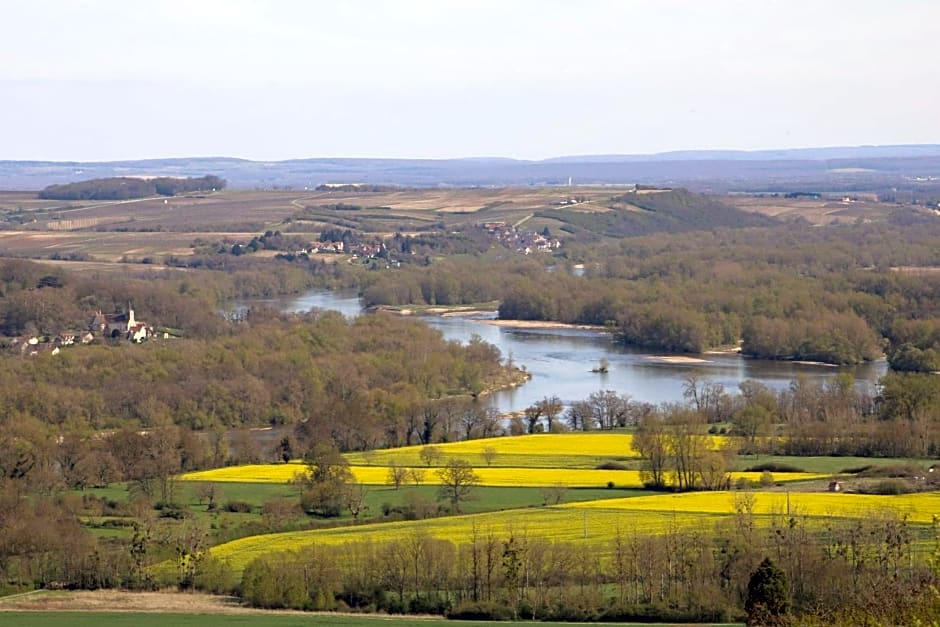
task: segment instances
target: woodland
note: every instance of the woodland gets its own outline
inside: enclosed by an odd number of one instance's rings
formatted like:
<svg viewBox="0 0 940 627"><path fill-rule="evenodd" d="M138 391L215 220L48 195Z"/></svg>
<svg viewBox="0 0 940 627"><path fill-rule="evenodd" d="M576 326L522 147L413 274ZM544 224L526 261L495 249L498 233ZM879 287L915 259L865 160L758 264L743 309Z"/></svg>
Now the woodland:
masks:
<svg viewBox="0 0 940 627"><path fill-rule="evenodd" d="M297 211L282 223L243 239L219 234L195 234L190 253L121 263L123 273L72 272L67 267L8 257L0 262L0 589L11 592L44 587L151 589L167 585L236 595L256 607L434 613L463 618L590 620L737 620L782 625L793 615L810 624L904 623L937 617L934 527L888 515L812 522L795 515L756 516L744 481L732 486L731 473L765 456L768 475L819 457L875 460L841 468L878 494L929 493L921 467L940 452L940 220L920 207L899 206L882 219L819 225L743 212L721 199L678 190L647 194L621 191L608 195L600 211L567 210L553 204L531 213L526 229L564 242L556 251L528 255L476 224L425 220L423 229L387 231L389 207L342 198ZM737 489L731 517L693 529L666 526L655 533L624 528L589 552L566 540L509 530L483 530L469 538L439 538L414 529L396 540L269 551L236 570L209 550L222 543L264 534L403 522L463 513L474 493L486 489L465 460L435 457L433 447L466 440L566 432L630 433L635 449L596 463L642 474L642 494ZM821 362L845 366L886 357L891 372L873 389L858 387L849 370L825 384L797 378L780 391L747 380L736 391L690 376L682 401L653 407L612 389L581 399L546 398L517 416L498 416L484 402L488 391L522 383L527 375L484 341L453 343L419 321L382 310L483 305L497 309L500 319L584 324L609 329L620 342L678 353L739 349L747 357ZM140 345L109 339L28 355L29 338L46 347L65 331L84 331L94 311L122 312L131 306L155 326L157 337ZM258 304L235 310L232 299L295 293L313 287L354 287L374 312L349 319L328 310L287 315ZM181 473L247 464L288 465L301 469L296 481L270 488L180 482ZM420 465L390 470L380 504L349 469L351 460L410 445L424 447ZM301 250L303 221L317 220L319 241L378 244L377 255L328 258ZM545 488L529 507L550 506L553 496ZM713 435L731 443L719 450L702 444ZM890 470L868 476L877 460L890 460Z"/></svg>

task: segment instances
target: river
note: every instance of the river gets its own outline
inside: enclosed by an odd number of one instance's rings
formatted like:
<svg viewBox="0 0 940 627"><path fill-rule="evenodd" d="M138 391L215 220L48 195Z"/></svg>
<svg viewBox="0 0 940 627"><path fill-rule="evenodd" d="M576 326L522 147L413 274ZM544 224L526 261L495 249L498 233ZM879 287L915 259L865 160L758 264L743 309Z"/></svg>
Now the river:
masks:
<svg viewBox="0 0 940 627"><path fill-rule="evenodd" d="M800 374L815 380L830 379L845 369L830 366L752 359L736 354L701 354L694 363L671 363L659 358L668 354L623 346L615 342L610 334L602 331L571 329L510 328L487 324L486 319L496 317L492 314L485 316L420 316L421 320L441 331L446 339L467 342L474 334L499 348L504 358L510 358L517 367L524 367L533 377L519 388L497 392L488 401L501 412L520 411L547 396L557 395L566 404L586 398L592 392L609 389L637 400L656 404L682 401L683 382L691 374L722 384L728 392L737 393L739 382L749 379L758 381L773 389L783 389ZM282 311L303 312L315 308L336 310L351 318L362 313L361 302L355 293L330 291L317 289L297 296L257 301ZM887 372L887 363L882 360L849 368L860 386L872 385ZM592 372L603 358L609 362L608 372L603 374ZM243 301L235 307L251 304Z"/></svg>

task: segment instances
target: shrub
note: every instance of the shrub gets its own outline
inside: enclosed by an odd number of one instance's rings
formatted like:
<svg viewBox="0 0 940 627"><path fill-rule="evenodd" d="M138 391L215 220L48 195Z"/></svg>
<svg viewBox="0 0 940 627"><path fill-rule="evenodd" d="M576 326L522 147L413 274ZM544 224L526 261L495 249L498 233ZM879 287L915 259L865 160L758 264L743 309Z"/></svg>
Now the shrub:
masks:
<svg viewBox="0 0 940 627"><path fill-rule="evenodd" d="M408 604L408 613L415 614L427 614L442 615L446 614L449 609L450 605L448 601L439 598L433 599L419 595L412 598Z"/></svg>
<svg viewBox="0 0 940 627"><path fill-rule="evenodd" d="M456 620L501 621L513 620L512 610L505 604L483 601L474 603L463 603L452 609L446 613L446 618Z"/></svg>
<svg viewBox="0 0 940 627"><path fill-rule="evenodd" d="M167 518L177 520L181 520L187 518L187 513L181 509L174 507L165 507L160 510L159 518Z"/></svg>
<svg viewBox="0 0 940 627"><path fill-rule="evenodd" d="M237 513L250 513L253 511L253 507L250 503L243 501L227 501L224 506L223 509L228 512Z"/></svg>
<svg viewBox="0 0 940 627"><path fill-rule="evenodd" d="M862 477L876 477L901 478L925 475L924 470L913 464L890 464L892 465L872 466L857 474Z"/></svg>
<svg viewBox="0 0 940 627"><path fill-rule="evenodd" d="M606 461L596 466L596 469L601 470L627 470L626 466L618 462L614 461Z"/></svg>
<svg viewBox="0 0 940 627"><path fill-rule="evenodd" d="M860 491L867 494L890 495L908 494L916 491L915 487L909 482L902 478L889 478L867 486L863 486Z"/></svg>
<svg viewBox="0 0 940 627"><path fill-rule="evenodd" d="M864 466L851 467L840 470L840 474L859 474L868 471L874 467L871 465L862 465Z"/></svg>
<svg viewBox="0 0 940 627"><path fill-rule="evenodd" d="M766 471L770 472L787 473L801 473L806 471L802 468L798 467L789 464L777 462L765 462L767 463L758 464L745 469L746 472L762 472Z"/></svg>
<svg viewBox="0 0 940 627"><path fill-rule="evenodd" d="M739 477L735 483L735 490L745 490L752 489L757 483L745 477Z"/></svg>

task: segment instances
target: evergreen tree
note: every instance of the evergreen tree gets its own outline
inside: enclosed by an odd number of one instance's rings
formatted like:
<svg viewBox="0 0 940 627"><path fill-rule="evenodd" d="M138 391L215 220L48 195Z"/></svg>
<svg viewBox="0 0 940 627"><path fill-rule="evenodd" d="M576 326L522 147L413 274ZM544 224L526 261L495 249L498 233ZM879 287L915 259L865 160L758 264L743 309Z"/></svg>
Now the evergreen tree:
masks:
<svg viewBox="0 0 940 627"><path fill-rule="evenodd" d="M750 576L745 604L745 610L747 614L747 625L779 625L786 624L786 617L790 608L789 587L786 575L770 558L765 558L754 573Z"/></svg>

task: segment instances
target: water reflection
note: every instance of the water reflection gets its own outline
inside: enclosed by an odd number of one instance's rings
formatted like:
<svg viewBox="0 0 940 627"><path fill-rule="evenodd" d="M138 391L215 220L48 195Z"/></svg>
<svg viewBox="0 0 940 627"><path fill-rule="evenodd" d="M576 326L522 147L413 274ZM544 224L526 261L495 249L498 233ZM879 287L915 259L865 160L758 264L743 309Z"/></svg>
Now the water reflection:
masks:
<svg viewBox="0 0 940 627"><path fill-rule="evenodd" d="M592 330L514 328L495 326L486 322L494 315L465 317L423 316L422 320L442 332L446 339L467 342L474 334L498 347L504 357L525 368L533 377L521 387L496 393L490 397L490 402L502 412L518 411L547 396L557 395L566 403L586 398L591 392L610 389L638 400L653 403L681 401L684 380L691 373L722 385L729 391L736 392L741 381L752 378L775 390L785 388L799 374L816 380L832 378L844 369L826 366L751 359L734 354L701 355L699 362L673 363L658 358L665 354L626 347L615 342L610 334ZM256 301L281 310L294 312L307 311L314 307L336 310L351 318L361 313L361 303L355 293L313 290L298 297ZM880 361L851 368L860 385L871 385L887 371L886 362ZM591 372L605 358L609 364L608 373Z"/></svg>

